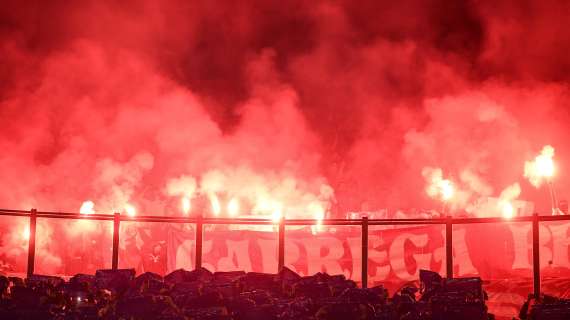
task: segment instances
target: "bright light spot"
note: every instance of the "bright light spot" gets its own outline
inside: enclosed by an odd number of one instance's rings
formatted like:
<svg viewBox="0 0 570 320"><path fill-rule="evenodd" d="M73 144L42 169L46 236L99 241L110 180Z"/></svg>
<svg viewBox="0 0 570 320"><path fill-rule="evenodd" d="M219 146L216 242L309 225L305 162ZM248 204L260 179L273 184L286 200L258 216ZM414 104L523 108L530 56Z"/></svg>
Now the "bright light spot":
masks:
<svg viewBox="0 0 570 320"><path fill-rule="evenodd" d="M273 210L271 214L271 218L273 222L277 223L281 220L283 216L282 212L282 208L280 204L274 204Z"/></svg>
<svg viewBox="0 0 570 320"><path fill-rule="evenodd" d="M310 227L313 234L315 234L321 231L322 231L322 219L323 221L325 215L325 211L321 204L316 202L309 204L308 209L311 214L316 221L314 226Z"/></svg>
<svg viewBox="0 0 570 320"><path fill-rule="evenodd" d="M539 156L536 160L536 164L537 170L539 175L545 177L552 177L554 174L554 166L553 159L548 157Z"/></svg>
<svg viewBox="0 0 570 320"><path fill-rule="evenodd" d="M501 204L503 218L508 219L509 219L513 218L514 214L514 210L515 211L513 206L510 202L506 201Z"/></svg>
<svg viewBox="0 0 570 320"><path fill-rule="evenodd" d="M89 232L95 231L96 227L95 222L87 220L79 220L75 222L74 226L70 232L74 234ZM83 202L80 208L80 213L84 215L90 215L95 213L94 209L94 205L93 201L88 200Z"/></svg>
<svg viewBox="0 0 570 320"><path fill-rule="evenodd" d="M281 202L267 198L263 197L258 199L258 201L254 207L253 210L254 213L267 219L271 219L275 224L279 223L281 219L285 217L283 204Z"/></svg>
<svg viewBox="0 0 570 320"><path fill-rule="evenodd" d="M435 168L427 167L422 170L422 174L428 182L426 189L427 194L432 198L441 200L447 202L451 200L455 195L455 186L451 180L443 179L443 172L441 168Z"/></svg>
<svg viewBox="0 0 570 320"><path fill-rule="evenodd" d="M190 198L186 197L183 197L181 200L181 204L182 212L186 215L188 215L191 209L191 203Z"/></svg>
<svg viewBox="0 0 570 320"><path fill-rule="evenodd" d="M229 216L234 217L238 215L239 213L240 208L238 199L236 198L232 198L228 204L227 207L227 211Z"/></svg>
<svg viewBox="0 0 570 320"><path fill-rule="evenodd" d="M133 205L127 204L125 206L125 212L127 215L128 216L132 217L136 216L136 209Z"/></svg>
<svg viewBox="0 0 570 320"><path fill-rule="evenodd" d="M81 297L77 297L77 302L81 302Z"/></svg>
<svg viewBox="0 0 570 320"><path fill-rule="evenodd" d="M88 201L83 202L80 208L80 213L83 214L90 215L88 214L93 214L95 213L94 208L94 204L93 202L88 200Z"/></svg>
<svg viewBox="0 0 570 320"><path fill-rule="evenodd" d="M22 230L22 234L21 234L23 239L27 241L28 240L30 239L30 230L28 226L27 226Z"/></svg>
<svg viewBox="0 0 570 320"><path fill-rule="evenodd" d="M455 192L454 187L451 181L447 180L442 180L439 186L442 200L447 201L451 199L454 195Z"/></svg>
<svg viewBox="0 0 570 320"><path fill-rule="evenodd" d="M524 176L529 179L530 183L534 186L538 188L544 181L554 176L555 172L555 167L553 159L554 155L554 148L548 145L542 148L541 154L536 157L533 161L529 161L525 162L524 172Z"/></svg>
<svg viewBox="0 0 570 320"><path fill-rule="evenodd" d="M216 194L212 193L209 196L211 204L212 212L215 216L218 216L221 212L221 206L218 198Z"/></svg>

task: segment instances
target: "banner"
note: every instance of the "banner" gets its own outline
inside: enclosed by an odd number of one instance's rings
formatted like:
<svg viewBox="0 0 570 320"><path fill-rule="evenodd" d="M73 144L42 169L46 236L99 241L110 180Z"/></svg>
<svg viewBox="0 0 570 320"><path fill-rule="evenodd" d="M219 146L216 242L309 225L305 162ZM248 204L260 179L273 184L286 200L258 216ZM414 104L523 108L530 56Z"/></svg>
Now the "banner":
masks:
<svg viewBox="0 0 570 320"><path fill-rule="evenodd" d="M519 223L456 225L453 230L453 259L455 276L479 275L485 279L503 279L511 277L532 277L532 244L531 223ZM417 281L419 269L429 269L445 275L445 238L444 225L399 228L371 226L369 230L368 256L369 282L402 281ZM360 227L322 227L322 231L314 234L314 228L308 227L296 230L287 230L285 234L285 262L288 267L302 275L309 275L319 272L342 275L359 282L361 277L361 240ZM273 273L277 271L277 232L246 230L230 230L225 227L214 226L204 232L202 265L212 271L240 270ZM555 270L563 276L570 276L569 246L570 242L570 223L553 222L540 224L540 254L542 271ZM194 265L194 230L170 230L168 238L167 272L180 268L192 269Z"/></svg>

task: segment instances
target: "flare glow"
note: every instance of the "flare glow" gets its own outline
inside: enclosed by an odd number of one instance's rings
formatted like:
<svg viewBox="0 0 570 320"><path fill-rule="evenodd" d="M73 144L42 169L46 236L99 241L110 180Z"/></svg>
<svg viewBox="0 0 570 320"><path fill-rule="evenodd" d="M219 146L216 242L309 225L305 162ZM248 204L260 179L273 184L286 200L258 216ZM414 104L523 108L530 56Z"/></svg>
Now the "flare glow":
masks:
<svg viewBox="0 0 570 320"><path fill-rule="evenodd" d="M90 215L88 214L93 214L95 213L94 208L94 202L88 200L88 201L83 202L80 208L80 213L83 214Z"/></svg>
<svg viewBox="0 0 570 320"><path fill-rule="evenodd" d="M237 198L233 198L228 202L227 209L228 215L231 217L235 217L239 215L240 207L239 201Z"/></svg>
<svg viewBox="0 0 570 320"><path fill-rule="evenodd" d="M125 214L126 212L127 216L133 217L136 216L137 212L136 208L132 205L130 204L126 204L124 210L125 208Z"/></svg>
<svg viewBox="0 0 570 320"><path fill-rule="evenodd" d="M524 176L528 179L531 184L537 188L541 186L545 181L547 181L553 177L555 173L555 167L553 158L555 151L553 147L549 145L544 146L541 152L533 161L529 161L525 162L524 171Z"/></svg>
<svg viewBox="0 0 570 320"><path fill-rule="evenodd" d="M212 212L215 216L219 216L221 213L221 205L218 197L215 193L211 193L209 196L211 207Z"/></svg>
<svg viewBox="0 0 570 320"><path fill-rule="evenodd" d="M188 215L190 213L191 209L191 202L190 198L186 197L182 197L181 200L181 206L182 212L186 215Z"/></svg>
<svg viewBox="0 0 570 320"><path fill-rule="evenodd" d="M21 235L23 239L23 240L28 241L29 241L30 237L30 230L28 226L25 226L22 231Z"/></svg>
<svg viewBox="0 0 570 320"><path fill-rule="evenodd" d="M509 219L513 218L514 214L514 208L511 202L505 201L501 203L502 211L503 218L508 219Z"/></svg>
<svg viewBox="0 0 570 320"><path fill-rule="evenodd" d="M432 198L441 200L445 202L450 201L454 197L455 193L455 188L453 182L450 180L443 178L443 173L442 169L438 168L429 168L424 168L422 173L426 179L428 183L426 189L426 193Z"/></svg>

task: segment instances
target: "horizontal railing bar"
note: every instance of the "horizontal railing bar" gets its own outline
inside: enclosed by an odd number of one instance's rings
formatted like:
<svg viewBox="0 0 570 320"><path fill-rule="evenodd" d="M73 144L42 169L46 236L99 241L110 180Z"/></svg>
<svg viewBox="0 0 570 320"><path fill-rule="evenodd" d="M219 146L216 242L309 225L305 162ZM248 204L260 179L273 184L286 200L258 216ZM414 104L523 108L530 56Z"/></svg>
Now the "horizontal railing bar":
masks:
<svg viewBox="0 0 570 320"><path fill-rule="evenodd" d="M40 215L55 215L63 217L61 218L70 217L79 217L83 218L98 217L108 217L112 218L114 214L105 214L93 213L88 214L78 213L60 212L44 211L46 212L38 211L37 213L38 217Z"/></svg>
<svg viewBox="0 0 570 320"><path fill-rule="evenodd" d="M382 220L369 220L369 225L444 225L446 221L440 221L439 219L436 219L432 220L388 220L390 221Z"/></svg>
<svg viewBox="0 0 570 320"><path fill-rule="evenodd" d="M24 213L28 213L29 215L30 211L31 210L22 210L6 209L0 209L0 212L9 212Z"/></svg>
<svg viewBox="0 0 570 320"><path fill-rule="evenodd" d="M296 226L326 225L355 226L361 226L361 219L335 219L318 220L312 219L287 219L284 221L285 225ZM110 214L87 214L63 212L37 211L37 218L85 219L83 220L98 220L109 221L113 220L114 215ZM368 225L429 225L446 224L447 219L435 218L436 219L416 218L409 219L368 219ZM244 218L232 218L204 217L201 221L205 224L226 224L259 225L278 225L278 223L270 219ZM507 219L500 217L452 218L450 222L454 224L499 223L532 222L533 216L524 216ZM197 223L198 217L177 217L155 216L137 216L133 217L121 215L119 220L129 222L152 222L175 223ZM0 216L30 216L30 211L22 210L0 209ZM538 216L539 222L560 221L570 221L570 215L564 215L560 216Z"/></svg>
<svg viewBox="0 0 570 320"><path fill-rule="evenodd" d="M363 220L359 219L358 220L354 219L321 219L323 220L315 219L286 219L287 223L291 222L292 223L308 223L312 224L319 223L336 223L340 222L353 223L357 223L361 224Z"/></svg>
<svg viewBox="0 0 570 320"><path fill-rule="evenodd" d="M121 216L121 221L130 221L134 222L138 221L153 222L166 222L189 223L196 223L199 218L193 217L176 217L154 216L137 216L133 217L127 216ZM202 222L205 224L246 224L250 223L257 224L261 223L270 224L278 224L268 219L253 219L243 218L245 219L237 218L228 219L220 218L202 218Z"/></svg>
<svg viewBox="0 0 570 320"><path fill-rule="evenodd" d="M183 219L185 218L177 219L163 219L162 217L152 218L144 218L138 219L140 218L125 217L121 216L120 219L121 222L146 222L167 223L188 223L190 224L197 223L197 219Z"/></svg>
<svg viewBox="0 0 570 320"><path fill-rule="evenodd" d="M30 215L29 213L11 212L4 212L0 211L0 216L14 216L25 217L29 217Z"/></svg>
<svg viewBox="0 0 570 320"><path fill-rule="evenodd" d="M203 219L203 224L206 225L233 225L231 224L238 225L278 225L270 221L245 221L237 220L217 221L219 220L213 221L208 221L207 219ZM121 217L121 222L150 222L173 223L190 223L194 224L197 223L197 219L166 219L154 218L156 219L148 218L144 219L130 218L125 218Z"/></svg>
<svg viewBox="0 0 570 320"><path fill-rule="evenodd" d="M84 219L95 218L112 218L113 216L114 215L102 214L82 214L80 213L76 214L64 213L44 212L38 212L37 215L39 216L43 215L56 216L63 218L72 218L76 217Z"/></svg>
<svg viewBox="0 0 570 320"><path fill-rule="evenodd" d="M56 219L60 219L81 220L85 220L106 221L111 221L114 219L104 216L106 217L94 216L87 216L89 217L83 216L70 216L68 215L62 216L54 214L39 214L38 213L37 218Z"/></svg>
<svg viewBox="0 0 570 320"><path fill-rule="evenodd" d="M291 221L285 220L284 223L287 226L313 226L317 225L328 226L361 226L362 223L350 222L342 223L344 222L336 221L328 221L324 220L320 221L310 220L313 222L303 221Z"/></svg>
<svg viewBox="0 0 570 320"><path fill-rule="evenodd" d="M232 221L224 222L220 221L208 222L207 220L203 220L203 225L259 225L274 226L278 226L278 223L269 222L257 221L242 221L230 222Z"/></svg>
<svg viewBox="0 0 570 320"><path fill-rule="evenodd" d="M565 221L570 220L570 215L561 215L557 216L538 216L539 221L543 222L554 221ZM532 219L532 217L530 217L531 218L529 221L533 220Z"/></svg>
<svg viewBox="0 0 570 320"><path fill-rule="evenodd" d="M202 217L202 220L217 221L225 221L233 219L245 221L272 221L271 219L257 218L229 218L211 217Z"/></svg>
<svg viewBox="0 0 570 320"><path fill-rule="evenodd" d="M451 219L451 224L467 224L490 223L505 223L528 222L532 222L532 216L528 217L515 217L508 219L497 217L472 218L455 218Z"/></svg>
<svg viewBox="0 0 570 320"><path fill-rule="evenodd" d="M357 222L361 223L362 221L362 219L343 219L335 218L332 218L328 219L287 219L287 221L322 221L337 222L344 221L353 222Z"/></svg>

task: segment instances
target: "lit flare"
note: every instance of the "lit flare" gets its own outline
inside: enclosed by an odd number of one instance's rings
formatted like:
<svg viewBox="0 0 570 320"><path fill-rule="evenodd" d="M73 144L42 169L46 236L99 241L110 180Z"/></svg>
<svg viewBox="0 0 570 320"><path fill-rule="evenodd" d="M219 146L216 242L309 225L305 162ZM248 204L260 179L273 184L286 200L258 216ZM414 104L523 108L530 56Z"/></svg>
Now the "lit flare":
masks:
<svg viewBox="0 0 570 320"><path fill-rule="evenodd" d="M230 217L234 217L239 215L240 207L240 206L239 202L237 198L232 198L229 202L227 206L227 210L228 214Z"/></svg>
<svg viewBox="0 0 570 320"><path fill-rule="evenodd" d="M439 184L440 194L443 201L449 201L454 196L455 192L455 190L453 184L450 180L441 180Z"/></svg>
<svg viewBox="0 0 570 320"><path fill-rule="evenodd" d="M30 230L28 226L25 226L24 229L23 229L21 234L23 239L27 241L30 239Z"/></svg>
<svg viewBox="0 0 570 320"><path fill-rule="evenodd" d="M273 222L278 223L283 217L282 211L282 207L280 205L276 205L273 209L271 216Z"/></svg>
<svg viewBox="0 0 570 320"><path fill-rule="evenodd" d="M316 221L314 226L310 227L313 234L315 234L321 231L322 231L322 223L325 215L325 211L321 204L316 202L310 204L308 209L312 216Z"/></svg>
<svg viewBox="0 0 570 320"><path fill-rule="evenodd" d="M135 217L137 213L136 210L136 209L133 205L129 204L128 204L126 205L125 206L125 211L126 215L131 217Z"/></svg>
<svg viewBox="0 0 570 320"><path fill-rule="evenodd" d="M220 202L216 194L212 193L209 196L210 201L211 205L212 212L215 216L219 216L221 212L221 207Z"/></svg>
<svg viewBox="0 0 570 320"><path fill-rule="evenodd" d="M552 146L548 145L544 146L540 154L535 157L534 161L529 161L525 162L524 172L524 176L528 179L531 184L537 188L545 181L553 177L555 173L555 167L553 159L555 150Z"/></svg>
<svg viewBox="0 0 570 320"><path fill-rule="evenodd" d="M88 215L93 214L95 213L94 208L94 202L89 200L88 200L84 202L83 202L80 208L80 213L83 214Z"/></svg>
<svg viewBox="0 0 570 320"><path fill-rule="evenodd" d="M501 207L503 218L508 219L510 219L514 217L514 213L515 211L513 206L511 202L507 201L503 201L505 202L502 202Z"/></svg>
<svg viewBox="0 0 570 320"><path fill-rule="evenodd" d="M181 202L181 206L182 212L186 215L188 215L191 209L191 203L190 198L186 197L182 197Z"/></svg>

